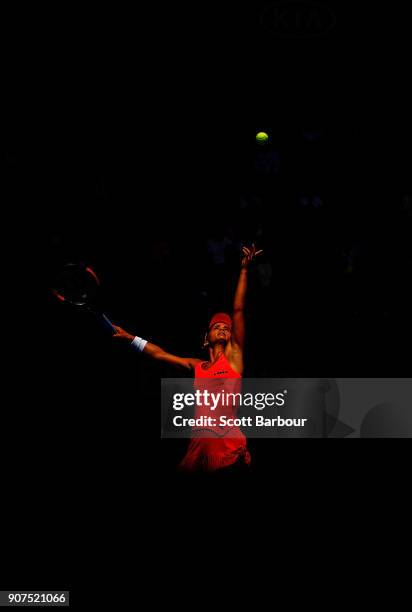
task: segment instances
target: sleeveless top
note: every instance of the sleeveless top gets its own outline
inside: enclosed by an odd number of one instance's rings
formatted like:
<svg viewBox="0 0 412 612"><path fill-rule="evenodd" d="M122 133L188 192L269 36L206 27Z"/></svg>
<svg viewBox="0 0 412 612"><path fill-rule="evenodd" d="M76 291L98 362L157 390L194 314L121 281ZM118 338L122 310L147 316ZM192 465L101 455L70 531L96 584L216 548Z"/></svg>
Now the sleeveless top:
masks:
<svg viewBox="0 0 412 612"><path fill-rule="evenodd" d="M242 432L237 426L221 424L220 417L235 418L237 414L239 399L232 395L227 398L227 394L236 394L241 392L241 382L242 376L232 368L223 352L218 359L213 365L206 369L203 366L209 362L203 362L196 365L195 370L195 374L194 387L195 391L207 391L214 396L208 396L209 406L204 394L201 401L196 403L195 412L195 418L202 417L211 417L215 420L215 424L204 426L195 426L192 431L198 436L207 436L209 432L211 436L228 436L236 438L245 438ZM212 402L213 398L216 402Z"/></svg>

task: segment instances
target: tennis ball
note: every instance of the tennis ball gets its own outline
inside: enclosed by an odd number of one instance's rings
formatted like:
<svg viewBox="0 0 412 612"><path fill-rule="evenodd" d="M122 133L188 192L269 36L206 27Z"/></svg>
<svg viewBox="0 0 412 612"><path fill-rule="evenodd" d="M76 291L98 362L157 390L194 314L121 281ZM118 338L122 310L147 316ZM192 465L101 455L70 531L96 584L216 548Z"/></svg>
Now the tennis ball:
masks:
<svg viewBox="0 0 412 612"><path fill-rule="evenodd" d="M256 142L259 144L267 144L268 140L269 142L269 137L267 133L263 132L259 132L256 136Z"/></svg>

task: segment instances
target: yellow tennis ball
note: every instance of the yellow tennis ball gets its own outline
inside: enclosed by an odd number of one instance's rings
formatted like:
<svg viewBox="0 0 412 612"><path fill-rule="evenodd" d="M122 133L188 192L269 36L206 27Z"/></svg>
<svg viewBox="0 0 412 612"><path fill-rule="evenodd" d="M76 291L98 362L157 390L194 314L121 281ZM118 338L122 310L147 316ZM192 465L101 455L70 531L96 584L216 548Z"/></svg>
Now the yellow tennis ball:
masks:
<svg viewBox="0 0 412 612"><path fill-rule="evenodd" d="M269 137L267 133L263 132L259 132L256 136L256 142L259 144L265 144L269 141Z"/></svg>

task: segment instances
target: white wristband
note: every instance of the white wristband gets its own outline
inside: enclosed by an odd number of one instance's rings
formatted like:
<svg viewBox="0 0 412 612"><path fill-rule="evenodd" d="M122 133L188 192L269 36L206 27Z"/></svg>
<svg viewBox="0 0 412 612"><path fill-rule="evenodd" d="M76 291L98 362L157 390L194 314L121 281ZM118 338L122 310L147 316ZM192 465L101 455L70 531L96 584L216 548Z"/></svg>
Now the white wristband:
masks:
<svg viewBox="0 0 412 612"><path fill-rule="evenodd" d="M144 349L148 341L136 336L133 340L131 344L133 348L137 350L138 352L142 352Z"/></svg>

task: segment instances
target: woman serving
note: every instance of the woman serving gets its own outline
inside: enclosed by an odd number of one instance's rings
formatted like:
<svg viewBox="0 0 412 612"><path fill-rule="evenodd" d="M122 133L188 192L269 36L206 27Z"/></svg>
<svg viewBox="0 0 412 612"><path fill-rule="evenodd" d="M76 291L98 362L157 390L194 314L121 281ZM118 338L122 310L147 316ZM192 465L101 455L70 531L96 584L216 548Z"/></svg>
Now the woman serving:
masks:
<svg viewBox="0 0 412 612"><path fill-rule="evenodd" d="M158 346L139 337L128 333L119 326L115 326L116 332L114 337L129 340L136 349L149 357L194 372L194 389L208 390L217 393L223 391L235 394L239 392L244 368L245 319L244 314L248 280L248 269L254 258L261 254L262 250L257 251L253 243L250 248L243 247L239 279L234 297L232 317L226 313L216 313L210 320L204 341L204 348L208 349L209 357L208 361L189 357L180 357L167 352ZM189 472L213 472L227 470L246 469L250 463L250 455L247 449L246 437L238 427L217 425L193 429L188 449L180 465L181 470ZM234 401L231 405L218 404L214 413L217 422L221 422L219 416L236 417L237 408ZM195 417L206 415L206 407L197 403Z"/></svg>

